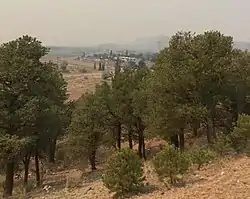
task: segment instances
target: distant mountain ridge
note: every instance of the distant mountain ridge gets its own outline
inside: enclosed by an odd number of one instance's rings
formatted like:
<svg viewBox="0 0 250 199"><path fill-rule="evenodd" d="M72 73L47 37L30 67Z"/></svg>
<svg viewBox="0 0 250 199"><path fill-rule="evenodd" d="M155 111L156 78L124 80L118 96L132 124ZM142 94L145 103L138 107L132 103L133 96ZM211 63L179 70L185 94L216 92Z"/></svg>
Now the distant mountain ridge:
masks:
<svg viewBox="0 0 250 199"><path fill-rule="evenodd" d="M170 37L161 35L162 36L152 37L148 37L138 38L131 42L129 42L125 44L114 44L110 43L106 44L102 44L95 46L87 47L87 49L94 49L98 51L103 51L107 49L111 49L115 51L118 50L126 50L142 52L155 52L167 46L168 46L169 40L169 38Z"/></svg>
<svg viewBox="0 0 250 199"><path fill-rule="evenodd" d="M107 43L94 46L78 47L60 47L50 46L51 50L50 54L52 55L61 56L78 56L82 55L82 52L102 52L108 50L118 51L125 50L141 52L156 52L168 46L170 38L168 36L160 35L161 36L151 37L146 37L138 38L131 42L129 42L125 44ZM250 50L250 42L241 42L235 41L235 48L238 48L242 50L246 50L246 49Z"/></svg>

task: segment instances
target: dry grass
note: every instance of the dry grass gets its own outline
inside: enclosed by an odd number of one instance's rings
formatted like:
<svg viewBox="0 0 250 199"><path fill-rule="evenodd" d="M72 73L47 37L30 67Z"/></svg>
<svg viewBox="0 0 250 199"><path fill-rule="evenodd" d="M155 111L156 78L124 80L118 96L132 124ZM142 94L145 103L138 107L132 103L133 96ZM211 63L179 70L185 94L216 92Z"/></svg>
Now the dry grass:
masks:
<svg viewBox="0 0 250 199"><path fill-rule="evenodd" d="M159 181L157 176L149 162L145 162L144 169L146 180L146 186L143 193L129 198L134 199L194 199L198 198L203 199L245 199L250 198L250 158L245 156L236 156L215 161L214 163L207 166L202 167L200 171L196 169L191 170L185 178L185 185L181 187L166 187L163 183ZM94 198L103 199L110 199L115 195L109 192L103 184L101 178L103 171L103 165L108 156L109 158L113 152L108 149L105 153L103 149L100 149L98 156L97 165L98 170L91 173L87 167L81 167L81 169L71 169L63 170L58 167L50 168L50 172L44 177L43 187L35 189L30 193L30 197L34 199L90 199ZM22 183L15 182L15 198L21 198L17 194L22 192ZM156 144L148 142L149 147ZM48 191L44 187L49 187Z"/></svg>
<svg viewBox="0 0 250 199"><path fill-rule="evenodd" d="M99 85L102 79L102 73L98 71L95 72L89 73L78 73L64 74L64 77L67 82L68 82L68 89L69 99L71 100L75 100L79 98L83 93L94 91L95 88L98 83Z"/></svg>
<svg viewBox="0 0 250 199"><path fill-rule="evenodd" d="M50 56L48 55L44 57L43 56L42 61L51 61L55 63L60 63L63 61L67 61L69 65L67 69L70 73L64 73L63 75L68 84L68 88L69 100L75 100L79 98L83 94L87 92L91 92L95 90L96 85L101 83L102 78L102 74L99 70L94 70L94 63L90 61L85 61L75 60L76 57L60 57L59 59L55 56Z"/></svg>
<svg viewBox="0 0 250 199"><path fill-rule="evenodd" d="M56 56L49 56L49 55L42 58L42 61L51 61L55 63L59 62L60 63L63 61L67 61L69 65L67 69L70 73L64 73L63 75L68 84L68 88L69 100L74 100L78 99L81 95L87 92L91 92L95 90L96 85L101 83L102 79L102 72L98 71L99 70L94 70L94 64L93 62L84 60L84 61L75 60L76 57L60 57L58 60ZM111 65L106 69L111 70L113 70L112 69Z"/></svg>
<svg viewBox="0 0 250 199"><path fill-rule="evenodd" d="M197 171L190 173L187 179L185 187L174 188L168 189L159 181L150 164L146 163L144 168L148 186L152 188L148 193L130 197L134 199L193 199L199 198L204 199L227 199L240 198L238 199L250 198L250 159L246 157L237 157L235 158L225 159L212 165L207 166L200 171ZM43 198L50 199L90 199L94 198L103 199L110 199L114 195L111 193L104 187L100 178L101 174L101 170L93 173L87 172L83 175L81 183L79 183L77 188L68 189L62 188L52 191L48 194L44 193L35 194L32 198L39 199ZM64 183L67 175L74 176L77 171L73 170L71 171L58 173L54 178L54 183L61 181L62 185ZM79 176L77 174L75 178L79 180ZM53 187L53 182L49 184Z"/></svg>

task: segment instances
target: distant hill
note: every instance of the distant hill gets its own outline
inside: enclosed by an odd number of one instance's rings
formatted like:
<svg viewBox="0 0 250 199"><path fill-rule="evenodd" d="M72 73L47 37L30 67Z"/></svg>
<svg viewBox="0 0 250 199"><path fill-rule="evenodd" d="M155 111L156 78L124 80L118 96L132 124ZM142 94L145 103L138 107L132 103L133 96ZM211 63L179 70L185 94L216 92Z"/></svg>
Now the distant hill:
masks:
<svg viewBox="0 0 250 199"><path fill-rule="evenodd" d="M155 52L168 46L169 41L169 37L168 36L160 35L161 36L152 37L148 37L138 38L131 42L124 44L109 43L97 45L96 46L78 47L60 47L50 46L51 50L50 54L52 55L59 56L78 56L82 55L82 52L97 52L109 50L117 51L126 50L141 52ZM235 47L240 49L242 50L246 50L246 49L250 50L250 43L246 42L240 42L236 41L235 43Z"/></svg>
<svg viewBox="0 0 250 199"><path fill-rule="evenodd" d="M165 36L158 36L156 37L150 37L138 38L133 41L126 44L114 44L110 43L106 44L102 44L95 46L84 48L86 49L99 51L103 51L109 49L111 49L115 51L125 50L126 49L131 51L146 52L155 52L159 50L159 48L161 49L167 46L169 41L169 37Z"/></svg>
<svg viewBox="0 0 250 199"><path fill-rule="evenodd" d="M49 55L58 56L77 56L82 55L82 52L84 52L84 47L70 47L64 46L66 47L62 46L59 47L55 46L49 46L47 47L51 49L50 50Z"/></svg>
<svg viewBox="0 0 250 199"><path fill-rule="evenodd" d="M139 38L123 46L124 48L129 49L136 51L147 52L155 52L159 50L164 48L164 47L168 46L169 41L169 37L168 36L160 35L162 36L152 37Z"/></svg>

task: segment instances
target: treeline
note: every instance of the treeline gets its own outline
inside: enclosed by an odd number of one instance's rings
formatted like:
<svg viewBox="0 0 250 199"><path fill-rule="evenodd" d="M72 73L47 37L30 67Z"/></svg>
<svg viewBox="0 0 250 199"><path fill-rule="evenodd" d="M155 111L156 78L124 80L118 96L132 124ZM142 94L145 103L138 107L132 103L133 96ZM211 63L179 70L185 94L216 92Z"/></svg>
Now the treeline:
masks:
<svg viewBox="0 0 250 199"><path fill-rule="evenodd" d="M236 125L239 115L250 112L248 98L249 94L250 58L248 53L233 48L233 38L216 31L212 31L197 35L190 32L179 32L170 39L169 47L160 52L153 68L126 69L120 73L118 65L111 84L104 83L96 88L96 92L82 97L78 102L73 114L71 123L69 127L69 145L82 150L87 149L92 168L95 169L95 156L97 148L104 144L110 144L120 150L122 142L128 141L128 147L132 149L134 144L138 142L138 155L146 160L145 139L151 137L160 137L167 140L177 148L183 151L185 147L185 132L192 132L194 137L205 135L209 144L213 143L222 134L230 134Z"/></svg>
<svg viewBox="0 0 250 199"><path fill-rule="evenodd" d="M110 59L115 60L116 56L117 57L123 56L136 58L142 60L154 61L154 60L157 55L157 53L141 53L131 52L127 50L125 52L121 51L123 52L113 52L113 50L109 50L111 51L108 53L103 53L93 54L93 58L94 57L98 59Z"/></svg>
<svg viewBox="0 0 250 199"><path fill-rule="evenodd" d="M0 107L1 111L0 124L0 133L1 160L6 177L4 188L4 197L12 195L14 170L23 163L25 168L24 186L27 186L28 163L33 156L38 164L38 159L44 158L51 162L55 162L56 141L63 138L65 144L64 148L65 156L70 156L74 160L83 160L88 159L92 170L96 170L96 155L100 147L112 147L116 149L121 149L124 142L128 143L128 148L133 149L135 144L138 144L137 151L139 157L146 160L148 155L145 149L145 139L159 137L166 140L181 151L185 150L185 143L191 131L192 137L207 136L207 144L213 144L223 136L231 135L235 128L240 114L248 114L250 110L249 102L250 58L248 53L233 48L233 38L222 34L217 31L211 31L201 34L194 34L190 32L179 32L172 37L168 46L157 55L153 68L142 67L136 68L128 68L121 72L119 64L116 65L115 73L110 83L104 82L96 88L94 93L85 94L75 102L67 102L66 83L55 65L51 63L42 63L38 60L48 52L36 39L26 36L0 46ZM40 185L39 171L37 169L37 185Z"/></svg>

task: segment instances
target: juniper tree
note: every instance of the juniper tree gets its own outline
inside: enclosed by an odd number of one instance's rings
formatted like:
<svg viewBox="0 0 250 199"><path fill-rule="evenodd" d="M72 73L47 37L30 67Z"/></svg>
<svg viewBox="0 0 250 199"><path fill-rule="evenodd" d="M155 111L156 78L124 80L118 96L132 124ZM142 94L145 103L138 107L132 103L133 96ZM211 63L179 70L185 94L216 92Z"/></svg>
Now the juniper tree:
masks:
<svg viewBox="0 0 250 199"><path fill-rule="evenodd" d="M62 77L58 72L54 64L50 63L44 63L40 62L40 58L45 55L46 55L49 49L42 46L41 42L34 38L28 36L24 36L13 41L1 45L0 50L0 84L1 88L0 93L0 109L3 114L0 120L0 131L2 135L9 139L9 143L12 143L12 139L26 140L25 145L21 147L17 146L12 146L22 149L21 151L15 151L15 153L23 154L18 159L14 158L11 154L6 162L6 178L4 192L4 197L12 196L14 168L23 157L28 161L27 156L38 152L38 143L42 141L51 126L48 122L49 117L45 116L50 112L52 106L62 106L66 97L66 84ZM43 142L44 146L47 142Z"/></svg>

